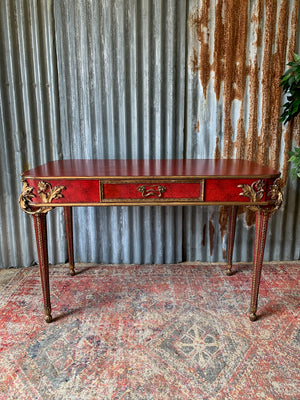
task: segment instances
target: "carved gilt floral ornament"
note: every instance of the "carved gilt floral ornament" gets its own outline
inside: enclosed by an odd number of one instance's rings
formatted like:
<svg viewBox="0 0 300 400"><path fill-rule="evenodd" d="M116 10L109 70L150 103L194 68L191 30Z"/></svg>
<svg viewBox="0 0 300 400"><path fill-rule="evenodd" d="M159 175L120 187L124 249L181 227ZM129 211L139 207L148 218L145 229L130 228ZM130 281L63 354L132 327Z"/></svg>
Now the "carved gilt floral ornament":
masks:
<svg viewBox="0 0 300 400"><path fill-rule="evenodd" d="M270 187L270 189L267 195L274 202L270 206L250 205L246 207L252 211L256 211L261 210L271 215L280 208L281 204L282 204L283 198L280 186L280 180L281 179L277 178ZM254 203L258 202L263 198L265 182L263 180L259 180L252 183L251 186L247 184L242 184L237 186L242 188L242 192L239 195L247 197L251 200L250 201Z"/></svg>
<svg viewBox="0 0 300 400"><path fill-rule="evenodd" d="M265 183L263 180L259 180L252 183L251 186L247 184L241 184L237 186L241 188L242 188L242 193L241 191L240 196L244 196L249 198L252 202L259 202L262 198L264 194L264 189Z"/></svg>
<svg viewBox="0 0 300 400"><path fill-rule="evenodd" d="M67 188L64 186L57 186L52 188L51 184L47 182L41 181L38 182L38 188L37 192L41 200L41 202L47 205L37 208L38 207L32 207L32 198L37 197L33 192L34 188L29 186L27 180L22 180L23 184L22 192L19 198L19 203L22 210L27 213L30 214L46 213L54 208L49 205L54 200L63 197L61 191Z"/></svg>

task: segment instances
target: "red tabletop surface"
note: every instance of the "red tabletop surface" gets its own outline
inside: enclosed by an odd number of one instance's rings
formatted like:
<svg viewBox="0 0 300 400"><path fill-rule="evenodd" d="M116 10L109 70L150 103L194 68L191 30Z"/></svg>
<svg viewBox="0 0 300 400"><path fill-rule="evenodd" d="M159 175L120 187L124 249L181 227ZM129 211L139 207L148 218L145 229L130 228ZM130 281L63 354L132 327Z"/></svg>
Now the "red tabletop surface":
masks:
<svg viewBox="0 0 300 400"><path fill-rule="evenodd" d="M101 178L156 177L156 176L169 178L174 177L228 177L232 178L245 177L260 177L269 178L278 177L281 173L271 168L259 165L251 161L234 159L182 159L160 160L95 160L73 159L69 160L64 160L52 161L22 173L23 178L58 178L71 179L78 178L82 179Z"/></svg>

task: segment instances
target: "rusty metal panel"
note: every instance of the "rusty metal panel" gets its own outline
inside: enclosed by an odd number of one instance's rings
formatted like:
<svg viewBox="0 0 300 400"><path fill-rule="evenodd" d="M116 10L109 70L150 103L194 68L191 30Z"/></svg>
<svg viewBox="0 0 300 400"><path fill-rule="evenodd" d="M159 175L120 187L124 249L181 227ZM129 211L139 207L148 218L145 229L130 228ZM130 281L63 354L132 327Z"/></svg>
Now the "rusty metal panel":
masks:
<svg viewBox="0 0 300 400"><path fill-rule="evenodd" d="M21 188L19 173L23 170L54 159L71 158L211 158L227 157L251 159L282 170L285 201L283 208L272 218L265 254L265 260L291 260L300 258L299 184L288 179L287 151L294 145L299 145L300 119L284 127L278 121L282 99L278 80L294 51L300 52L299 23L300 6L297 0L254 1L220 0L80 0L16 1L2 0L0 7L0 224L0 267L29 265L37 261L31 219L19 210L18 199ZM191 207L143 208L79 208L74 210L75 256L77 261L128 263L168 263L193 260L222 261L226 250L226 208ZM234 257L236 261L251 261L254 237L253 215L240 209ZM67 257L61 209L48 214L50 263L64 262Z"/></svg>
<svg viewBox="0 0 300 400"><path fill-rule="evenodd" d="M279 79L295 51L299 51L299 2L295 0L270 1L190 0L188 9L187 104L187 118L186 157L199 158L243 158L256 161L282 171L282 183L286 200L285 206L272 218L269 241L265 253L265 259L298 259L300 255L300 235L295 224L295 216L299 216L299 185L288 180L288 161L287 151L294 145L299 145L300 117L296 119L294 125L290 124L283 128L279 122L282 100ZM220 210L212 209L200 214L194 209L188 210L184 223L186 232L190 231L196 219L201 228L197 230L198 238L197 243L208 243L210 246L189 246L188 259L203 259L211 257L215 261L222 259L226 245L227 211L222 206ZM241 208L238 222L235 255L236 260L250 260L253 244L255 215Z"/></svg>

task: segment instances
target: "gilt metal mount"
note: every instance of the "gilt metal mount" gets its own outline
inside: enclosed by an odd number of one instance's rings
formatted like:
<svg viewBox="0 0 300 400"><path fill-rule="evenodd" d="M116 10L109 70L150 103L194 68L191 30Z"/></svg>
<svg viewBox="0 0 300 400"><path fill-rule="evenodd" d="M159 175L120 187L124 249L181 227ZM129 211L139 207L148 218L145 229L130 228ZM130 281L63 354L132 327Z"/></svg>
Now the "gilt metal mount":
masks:
<svg viewBox="0 0 300 400"><path fill-rule="evenodd" d="M157 185L151 185L147 187L144 185L140 186L136 189L143 195L141 196L146 197L144 198L151 196L162 197L162 194L166 191L166 187L165 186Z"/></svg>
<svg viewBox="0 0 300 400"><path fill-rule="evenodd" d="M46 213L54 208L50 205L53 200L63 197L61 193L62 189L63 190L67 188L64 186L56 186L52 188L51 184L47 182L41 181L38 182L38 188L37 192L40 198L42 203L45 203L45 206L37 207L32 206L32 198L37 196L33 193L34 189L33 187L29 186L27 181L23 179L23 185L22 192L19 198L19 203L22 210L27 213L33 215L35 214Z"/></svg>
<svg viewBox="0 0 300 400"><path fill-rule="evenodd" d="M283 198L280 185L280 180L281 179L277 178L270 187L270 189L267 195L273 202L269 205L265 206L257 205L251 205L247 206L248 209L255 212L258 211L262 211L269 214L270 216L280 208L283 201ZM247 184L242 184L237 186L242 188L242 192L239 195L247 197L251 200L250 201L254 203L258 202L263 198L265 182L263 180L259 180L252 183L251 186Z"/></svg>

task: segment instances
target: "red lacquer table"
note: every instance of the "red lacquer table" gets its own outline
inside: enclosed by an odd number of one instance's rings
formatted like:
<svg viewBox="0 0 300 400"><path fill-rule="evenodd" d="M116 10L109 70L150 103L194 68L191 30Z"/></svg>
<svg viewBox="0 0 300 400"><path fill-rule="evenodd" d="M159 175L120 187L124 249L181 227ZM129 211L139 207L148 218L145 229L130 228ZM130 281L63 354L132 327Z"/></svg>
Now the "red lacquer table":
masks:
<svg viewBox="0 0 300 400"><path fill-rule="evenodd" d="M56 207L63 207L64 211L70 271L71 275L75 275L73 251L72 222L72 206L147 206L224 205L229 207L227 258L227 274L231 275L233 246L237 209L239 205L244 205L256 213L255 240L253 262L253 272L250 307L250 319L254 322L256 316L259 287L268 221L269 217L280 207L282 200L279 182L280 173L274 170L249 161L228 159L218 160L64 160L50 162L27 171L22 174L23 188L20 197L20 205L23 211L33 216L44 302L45 321L52 322L50 296L46 217L47 212Z"/></svg>

